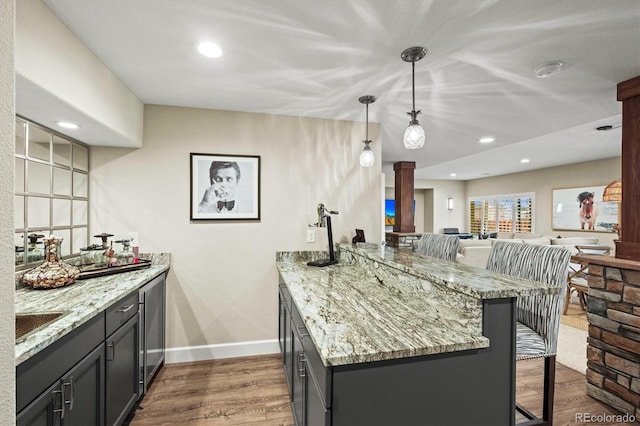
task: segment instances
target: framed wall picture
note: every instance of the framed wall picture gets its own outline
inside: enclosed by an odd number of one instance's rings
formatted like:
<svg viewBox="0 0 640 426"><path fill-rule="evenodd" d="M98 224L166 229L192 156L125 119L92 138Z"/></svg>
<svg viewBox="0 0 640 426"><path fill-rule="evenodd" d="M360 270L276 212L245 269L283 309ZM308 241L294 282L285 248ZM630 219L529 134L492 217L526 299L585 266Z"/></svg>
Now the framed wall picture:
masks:
<svg viewBox="0 0 640 426"><path fill-rule="evenodd" d="M260 156L190 153L190 220L260 220Z"/></svg>
<svg viewBox="0 0 640 426"><path fill-rule="evenodd" d="M553 215L552 222L552 230L612 232L613 228L619 221L618 211L619 207L618 202L603 202L602 197L605 186L596 186L553 189L552 194Z"/></svg>

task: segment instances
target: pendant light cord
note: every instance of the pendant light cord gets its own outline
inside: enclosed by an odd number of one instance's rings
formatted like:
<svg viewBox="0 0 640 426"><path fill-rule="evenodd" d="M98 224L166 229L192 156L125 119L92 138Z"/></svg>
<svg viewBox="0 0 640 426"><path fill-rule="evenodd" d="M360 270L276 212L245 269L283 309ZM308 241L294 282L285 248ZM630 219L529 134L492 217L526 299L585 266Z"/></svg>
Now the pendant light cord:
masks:
<svg viewBox="0 0 640 426"><path fill-rule="evenodd" d="M415 111L415 61L412 61L412 99L413 105L412 111Z"/></svg>
<svg viewBox="0 0 640 426"><path fill-rule="evenodd" d="M368 141L368 102L366 105L366 126L365 128L366 132L366 136L365 140Z"/></svg>

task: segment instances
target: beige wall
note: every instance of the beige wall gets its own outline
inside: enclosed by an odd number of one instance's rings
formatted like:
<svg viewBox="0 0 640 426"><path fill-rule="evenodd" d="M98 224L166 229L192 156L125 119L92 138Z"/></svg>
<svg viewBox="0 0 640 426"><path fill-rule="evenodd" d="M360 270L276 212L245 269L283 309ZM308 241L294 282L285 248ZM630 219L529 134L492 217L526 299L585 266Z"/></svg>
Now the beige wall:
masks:
<svg viewBox="0 0 640 426"><path fill-rule="evenodd" d="M598 186L606 185L621 176L621 157L607 159L537 170L533 171L468 181L467 186L467 198L477 196L529 192L535 192L535 232L555 236L560 235L564 237L575 236L586 236L599 238L601 243L613 246L613 241L616 237L614 233L591 232L581 231L573 232L552 230L552 188Z"/></svg>
<svg viewBox="0 0 640 426"><path fill-rule="evenodd" d="M601 243L613 246L616 235L612 233L576 231L576 232L551 230L552 189L556 188L580 186L598 186L605 185L621 176L621 166L620 157L607 159L487 178L467 181L443 180L415 180L414 193L417 204L415 222L416 232L442 232L443 227L458 227L462 233L469 230L468 217L468 201L469 197L526 192L534 192L536 201L535 218L536 233L566 237L593 236L599 238ZM394 199L394 177L387 175L385 187L385 198ZM454 211L448 211L446 207L448 197L454 198Z"/></svg>
<svg viewBox="0 0 640 426"><path fill-rule="evenodd" d="M14 214L13 210L14 188L15 115L14 104L14 27L15 5L14 0L0 0L0 184L0 215L3 219L0 223L0 385L0 423L7 425L15 425L15 345L14 318L15 306L14 301L15 275L13 237Z"/></svg>
<svg viewBox="0 0 640 426"><path fill-rule="evenodd" d="M449 180L432 180L416 179L414 183L414 198L416 202L416 210L414 222L417 233L428 232L440 233L445 227L457 227L461 232L465 232L468 227L465 206L465 195L466 185L465 181ZM385 197L390 200L395 198L394 186L395 182L394 176L386 175L385 190ZM454 210L450 211L447 208L447 199L450 197L454 198Z"/></svg>
<svg viewBox="0 0 640 426"><path fill-rule="evenodd" d="M320 202L340 213L333 218L334 241L350 242L356 228L364 229L368 241L381 241L381 180L379 130L377 124L369 127L377 162L373 168L360 168L359 159L364 123L162 106L145 106L144 147L138 150L91 147L91 233L108 232L118 235L134 231L139 232L141 251L168 251L172 253L172 267L169 275L167 300L168 306L167 331L168 347L176 347L254 341L277 338L277 272L275 266L275 252L279 250L322 250L327 248L326 230L319 229L317 243L305 243L308 224L316 222L316 205ZM261 221L189 222L189 156L190 152L204 153L260 155L262 164Z"/></svg>

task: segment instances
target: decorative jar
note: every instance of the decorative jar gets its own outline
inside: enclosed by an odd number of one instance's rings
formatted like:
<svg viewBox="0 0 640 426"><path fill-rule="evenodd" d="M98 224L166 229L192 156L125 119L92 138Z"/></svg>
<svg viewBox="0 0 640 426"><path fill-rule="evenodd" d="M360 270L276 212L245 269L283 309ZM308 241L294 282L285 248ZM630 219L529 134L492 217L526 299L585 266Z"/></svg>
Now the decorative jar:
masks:
<svg viewBox="0 0 640 426"><path fill-rule="evenodd" d="M42 288L47 289L60 287L74 283L80 273L80 269L61 260L61 246L63 239L52 235L44 240L45 248L45 260L41 265L26 272L22 278L22 282L34 288Z"/></svg>

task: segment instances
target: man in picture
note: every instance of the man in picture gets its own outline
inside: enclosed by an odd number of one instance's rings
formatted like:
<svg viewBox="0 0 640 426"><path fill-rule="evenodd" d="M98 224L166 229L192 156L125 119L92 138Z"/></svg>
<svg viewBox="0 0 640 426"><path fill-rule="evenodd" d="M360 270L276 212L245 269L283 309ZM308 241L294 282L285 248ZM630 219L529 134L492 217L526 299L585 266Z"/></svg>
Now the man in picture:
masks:
<svg viewBox="0 0 640 426"><path fill-rule="evenodd" d="M198 213L238 213L238 206L236 202L236 189L241 177L240 169L237 162L212 161L209 171L210 186L206 189L202 200L199 204L198 209Z"/></svg>

